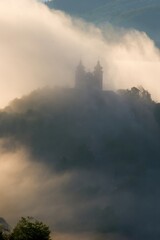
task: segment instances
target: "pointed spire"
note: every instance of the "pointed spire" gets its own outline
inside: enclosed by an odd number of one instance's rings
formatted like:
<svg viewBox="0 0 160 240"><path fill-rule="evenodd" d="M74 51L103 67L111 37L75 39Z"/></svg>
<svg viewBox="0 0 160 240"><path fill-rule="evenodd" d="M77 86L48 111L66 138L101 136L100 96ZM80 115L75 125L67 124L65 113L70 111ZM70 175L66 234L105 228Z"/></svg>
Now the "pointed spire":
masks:
<svg viewBox="0 0 160 240"><path fill-rule="evenodd" d="M103 68L102 67L99 60L98 59L97 64L95 67L95 71L102 71Z"/></svg>
<svg viewBox="0 0 160 240"><path fill-rule="evenodd" d="M82 59L81 61L80 59L78 67L79 66L83 66Z"/></svg>
<svg viewBox="0 0 160 240"><path fill-rule="evenodd" d="M101 66L99 59L97 62L97 66Z"/></svg>
<svg viewBox="0 0 160 240"><path fill-rule="evenodd" d="M77 67L77 70L84 71L85 69L85 68L81 60L80 61Z"/></svg>
<svg viewBox="0 0 160 240"><path fill-rule="evenodd" d="M102 67L99 60L97 62L97 66L100 67Z"/></svg>
<svg viewBox="0 0 160 240"><path fill-rule="evenodd" d="M79 65L83 65L82 62L82 60L80 58Z"/></svg>

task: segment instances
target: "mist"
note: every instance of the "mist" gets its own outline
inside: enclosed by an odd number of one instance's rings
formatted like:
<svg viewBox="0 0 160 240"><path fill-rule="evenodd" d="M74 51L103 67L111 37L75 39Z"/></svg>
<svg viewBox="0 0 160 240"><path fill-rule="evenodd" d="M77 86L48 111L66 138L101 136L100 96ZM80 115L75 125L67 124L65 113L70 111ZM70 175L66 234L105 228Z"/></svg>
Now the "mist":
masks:
<svg viewBox="0 0 160 240"><path fill-rule="evenodd" d="M88 69L92 69L99 58L103 66L105 75L104 88L109 89L127 88L133 86L137 86L141 85L152 93L154 99L159 100L160 96L159 87L160 69L159 64L160 54L154 43L145 33L130 29L118 29L108 23L100 29L91 23L87 23L80 19L76 19L66 15L62 12L48 9L44 4L33 0L4 0L0 2L0 36L1 34L0 45L1 54L0 65L1 86L0 93L1 97L0 102L0 106L3 107L10 101L15 98L20 97L34 89L48 85L53 86L73 86L74 74L75 68L81 58Z"/></svg>
<svg viewBox="0 0 160 240"><path fill-rule="evenodd" d="M59 88L45 88L34 91L21 99L14 100L7 108L1 110L0 115L1 160L0 164L2 173L0 177L1 181L1 214L13 227L18 217L30 215L48 223L51 228L55 232L57 239L79 239L83 237L87 239L136 239L141 240L159 237L159 201L160 197L159 184L160 155L159 151L160 143L160 106L149 98L134 96L131 91L125 90L128 94L122 94L106 91L99 93L78 91L77 89Z"/></svg>
<svg viewBox="0 0 160 240"><path fill-rule="evenodd" d="M160 101L160 53L153 41L144 32L140 32L134 29L119 29L107 23L99 28L80 19L73 18L60 11L50 10L42 3L32 0L1 0L0 5L0 67L1 84L0 93L0 127L0 193L1 199L0 208L1 214L13 227L20 216L32 216L46 222L55 233L56 239L115 239L138 239L159 239L159 216L160 210L159 205L160 195L159 188L160 106L156 101ZM100 93L92 93L80 92L74 89L75 70L80 58L88 70L92 70L99 59L104 70L104 91ZM149 91L147 99L139 90L139 95L135 95L133 90L126 90L116 93L115 90L130 88L134 86L142 86Z"/></svg>
<svg viewBox="0 0 160 240"><path fill-rule="evenodd" d="M1 201L0 206L1 216L3 216L7 219L9 223L12 228L16 223L22 216L33 216L44 221L49 224L52 231L54 230L54 225L62 219L66 219L69 215L70 209L65 205L65 201L63 191L63 187L71 180L72 174L68 173L59 174L53 171L50 171L47 165L44 163L36 161L37 162L33 161L33 157L25 147L19 144L13 147L13 139L7 138L3 139L2 137L0 145L0 167L1 171L0 178L0 191Z"/></svg>

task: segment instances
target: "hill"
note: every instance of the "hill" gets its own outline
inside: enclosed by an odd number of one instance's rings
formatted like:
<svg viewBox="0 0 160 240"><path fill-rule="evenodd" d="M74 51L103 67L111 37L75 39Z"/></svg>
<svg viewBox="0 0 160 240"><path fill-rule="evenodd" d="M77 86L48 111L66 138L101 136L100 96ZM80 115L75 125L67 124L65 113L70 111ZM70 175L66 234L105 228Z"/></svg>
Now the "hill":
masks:
<svg viewBox="0 0 160 240"><path fill-rule="evenodd" d="M68 221L61 219L61 222L56 224L56 230L81 231L90 231L104 233L114 233L126 236L130 239L157 239L160 237L159 224L160 209L159 205L160 195L159 189L160 173L160 105L152 101L148 92L143 89L132 88L131 90L122 90L117 93L107 91L102 93L78 91L73 89L44 89L38 90L23 98L15 100L5 109L0 112L0 138L10 138L12 147L23 146L27 147L35 162L37 159L45 164L55 172L72 174L72 180L69 185L64 185L61 190L70 197L67 207L72 206L74 212L73 217Z"/></svg>

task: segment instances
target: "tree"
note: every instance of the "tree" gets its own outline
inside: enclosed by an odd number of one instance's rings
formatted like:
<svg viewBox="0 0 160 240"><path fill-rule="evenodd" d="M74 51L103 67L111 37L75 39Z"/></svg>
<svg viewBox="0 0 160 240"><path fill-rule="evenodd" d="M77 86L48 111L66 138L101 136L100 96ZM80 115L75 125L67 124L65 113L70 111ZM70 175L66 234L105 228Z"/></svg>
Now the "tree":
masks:
<svg viewBox="0 0 160 240"><path fill-rule="evenodd" d="M16 226L13 230L10 236L10 240L50 240L50 233L51 233L48 226L41 222L31 217L27 217L27 218L22 217L19 221Z"/></svg>
<svg viewBox="0 0 160 240"><path fill-rule="evenodd" d="M0 240L8 240L10 235L10 228L7 222L2 218L0 218Z"/></svg>
<svg viewBox="0 0 160 240"><path fill-rule="evenodd" d="M3 238L3 234L1 230L0 231L0 240L1 240L5 239Z"/></svg>
<svg viewBox="0 0 160 240"><path fill-rule="evenodd" d="M139 88L135 87L133 87L129 90L128 88L127 90L121 89L117 91L120 95L134 99L143 100L144 102L148 102L148 103L152 102L151 94L141 86L137 87Z"/></svg>
<svg viewBox="0 0 160 240"><path fill-rule="evenodd" d="M139 87L141 98L145 101L152 102L151 95L150 93L141 86Z"/></svg>
<svg viewBox="0 0 160 240"><path fill-rule="evenodd" d="M2 228L1 230L0 228L0 240L8 240L10 235L8 234L10 233L3 232Z"/></svg>
<svg viewBox="0 0 160 240"><path fill-rule="evenodd" d="M10 238L10 237L9 233L5 233L1 231L0 232L0 240L9 240Z"/></svg>

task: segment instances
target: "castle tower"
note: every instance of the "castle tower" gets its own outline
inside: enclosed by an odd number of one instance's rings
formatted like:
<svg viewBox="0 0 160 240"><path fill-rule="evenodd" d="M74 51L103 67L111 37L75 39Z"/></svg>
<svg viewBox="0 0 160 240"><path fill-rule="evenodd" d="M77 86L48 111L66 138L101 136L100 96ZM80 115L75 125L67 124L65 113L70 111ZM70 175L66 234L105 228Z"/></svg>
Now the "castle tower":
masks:
<svg viewBox="0 0 160 240"><path fill-rule="evenodd" d="M75 87L77 89L95 91L95 90L102 91L103 89L103 70L102 65L101 67L99 60L96 65L93 72L86 72L84 67L81 61L80 62L76 70Z"/></svg>
<svg viewBox="0 0 160 240"><path fill-rule="evenodd" d="M94 69L94 74L95 82L97 89L102 90L103 90L103 70L102 66L101 66L99 61L98 60L97 64Z"/></svg>
<svg viewBox="0 0 160 240"><path fill-rule="evenodd" d="M76 70L75 84L75 88L83 88L84 83L86 74L85 69L85 68L82 63L81 60Z"/></svg>

